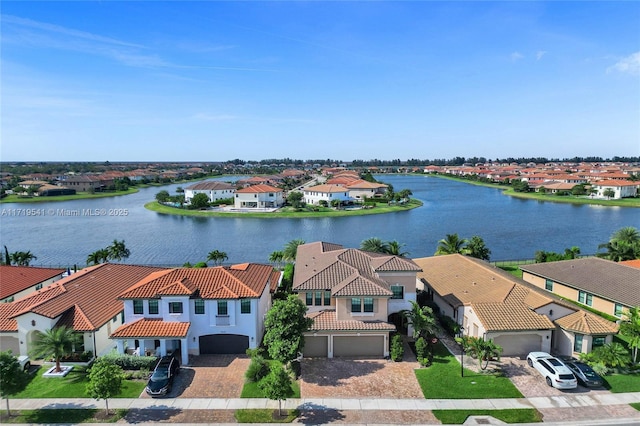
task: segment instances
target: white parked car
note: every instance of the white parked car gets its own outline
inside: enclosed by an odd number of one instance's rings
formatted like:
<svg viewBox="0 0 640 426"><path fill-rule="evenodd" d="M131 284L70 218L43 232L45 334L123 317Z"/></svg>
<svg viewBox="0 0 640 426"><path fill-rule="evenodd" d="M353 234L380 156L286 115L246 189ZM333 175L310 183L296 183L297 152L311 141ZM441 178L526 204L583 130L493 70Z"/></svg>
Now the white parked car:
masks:
<svg viewBox="0 0 640 426"><path fill-rule="evenodd" d="M31 359L27 356L18 356L17 358L20 365L23 370L28 371L29 371L31 365L30 360Z"/></svg>
<svg viewBox="0 0 640 426"><path fill-rule="evenodd" d="M527 357L527 361L528 365L533 367L545 378L547 385L560 389L575 389L577 386L577 380L572 371L560 360L545 352L530 352Z"/></svg>

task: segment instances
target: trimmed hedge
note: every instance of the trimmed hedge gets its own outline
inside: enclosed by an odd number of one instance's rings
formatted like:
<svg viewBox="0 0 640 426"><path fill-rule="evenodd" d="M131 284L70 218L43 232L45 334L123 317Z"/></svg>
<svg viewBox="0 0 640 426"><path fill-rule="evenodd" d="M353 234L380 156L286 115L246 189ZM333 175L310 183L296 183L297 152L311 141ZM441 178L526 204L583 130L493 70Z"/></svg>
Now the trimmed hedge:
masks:
<svg viewBox="0 0 640 426"><path fill-rule="evenodd" d="M124 370L153 370L153 369L158 361L158 358L154 356L134 356L125 354L121 354L114 352L112 352L102 357L111 361L115 364L120 366Z"/></svg>

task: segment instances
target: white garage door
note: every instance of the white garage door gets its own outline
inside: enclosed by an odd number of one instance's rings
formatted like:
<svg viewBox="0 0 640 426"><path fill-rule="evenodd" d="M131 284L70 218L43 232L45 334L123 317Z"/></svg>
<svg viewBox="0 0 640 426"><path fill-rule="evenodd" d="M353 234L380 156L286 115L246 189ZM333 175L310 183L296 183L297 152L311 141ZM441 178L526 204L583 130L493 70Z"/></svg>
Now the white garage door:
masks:
<svg viewBox="0 0 640 426"><path fill-rule="evenodd" d="M334 347L334 357L345 356L368 357L374 357L378 358L384 356L384 336L336 336L333 341Z"/></svg>
<svg viewBox="0 0 640 426"><path fill-rule="evenodd" d="M303 355L306 357L327 357L328 353L328 336L305 336L305 344L303 350Z"/></svg>
<svg viewBox="0 0 640 426"><path fill-rule="evenodd" d="M503 349L502 355L506 356L525 355L534 351L541 351L542 341L541 336L534 334L521 334L519 335L507 335L499 336L493 339L494 343L502 347Z"/></svg>
<svg viewBox="0 0 640 426"><path fill-rule="evenodd" d="M14 355L19 355L20 353L19 345L19 341L17 337L6 336L2 336L0 339L0 351L4 351L11 350Z"/></svg>

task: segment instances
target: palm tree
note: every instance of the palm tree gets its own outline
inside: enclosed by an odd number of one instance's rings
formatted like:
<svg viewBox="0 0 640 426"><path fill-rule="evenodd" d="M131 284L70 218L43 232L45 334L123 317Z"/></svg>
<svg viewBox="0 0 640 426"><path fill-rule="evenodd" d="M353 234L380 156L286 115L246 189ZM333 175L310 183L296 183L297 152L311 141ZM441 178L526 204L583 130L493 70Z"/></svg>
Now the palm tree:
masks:
<svg viewBox="0 0 640 426"><path fill-rule="evenodd" d="M468 255L472 257L489 261L491 252L490 249L486 247L484 240L479 236L473 236L468 242L464 248Z"/></svg>
<svg viewBox="0 0 640 426"><path fill-rule="evenodd" d="M484 370L487 368L490 360L495 358L499 359L503 349L498 345L497 345L490 339L486 341L482 338L470 336L466 338L466 344L465 351L477 359L480 368Z"/></svg>
<svg viewBox="0 0 640 426"><path fill-rule="evenodd" d="M62 357L71 353L73 349L73 345L78 342L79 337L72 329L65 326L45 330L44 333L37 331L37 336L33 348L32 355L35 357L53 357L55 360L55 372L61 372L60 361Z"/></svg>
<svg viewBox="0 0 640 426"><path fill-rule="evenodd" d="M630 360L630 355L629 353L622 344L614 342L597 348L593 352L595 357L608 367L613 367L613 368L626 366Z"/></svg>
<svg viewBox="0 0 640 426"><path fill-rule="evenodd" d="M114 240L112 244L107 248L108 252L108 259L120 260L128 258L130 255L130 250L126 248L124 239L123 241Z"/></svg>
<svg viewBox="0 0 640 426"><path fill-rule="evenodd" d="M628 226L630 227L624 227L615 232L612 236L610 240L623 241L633 244L636 244L640 242L640 231L634 227Z"/></svg>
<svg viewBox="0 0 640 426"><path fill-rule="evenodd" d="M23 252L25 251L18 251L10 254L10 258L13 263L18 266L29 266L31 261L38 258L29 251Z"/></svg>
<svg viewBox="0 0 640 426"><path fill-rule="evenodd" d="M362 241L360 247L361 250L370 252L381 253L388 253L389 248L388 244L379 238L373 237Z"/></svg>
<svg viewBox="0 0 640 426"><path fill-rule="evenodd" d="M106 262L109 258L109 253L108 249L99 249L94 252L89 254L87 258L87 265L98 265L98 264Z"/></svg>
<svg viewBox="0 0 640 426"><path fill-rule="evenodd" d="M422 307L414 301L410 301L412 308L409 310L404 310L400 313L405 317L409 325L411 325L413 329L413 338L416 339L420 337L425 337L436 334L437 328L437 322L434 316L433 311L430 307L426 306Z"/></svg>
<svg viewBox="0 0 640 426"><path fill-rule="evenodd" d="M459 254L463 254L465 251L465 245L468 241L465 239L460 239L457 233L453 234L446 234L446 238L439 240L437 249L434 255Z"/></svg>
<svg viewBox="0 0 640 426"><path fill-rule="evenodd" d="M2 264L7 265L11 265L11 257L9 253L8 249L6 245L4 245L4 252L5 252Z"/></svg>
<svg viewBox="0 0 640 426"><path fill-rule="evenodd" d="M281 268L283 260L283 255L284 257L283 251L274 251L270 254L269 259L270 263L271 262L279 268Z"/></svg>
<svg viewBox="0 0 640 426"><path fill-rule="evenodd" d="M223 263L224 261L228 259L228 257L226 253L218 250L214 250L210 252L209 252L207 257L207 261L213 261L215 265L219 265Z"/></svg>
<svg viewBox="0 0 640 426"><path fill-rule="evenodd" d="M387 245L387 252L388 254L395 255L401 257L405 257L409 255L409 252L404 251L406 252L401 251L402 247L406 244L402 244L397 241L393 240L395 241L390 241L386 243Z"/></svg>
<svg viewBox="0 0 640 426"><path fill-rule="evenodd" d="M301 239L295 239L288 242L285 246L283 252L283 261L295 261L296 256L297 252L297 247L300 245L305 244L305 241Z"/></svg>
<svg viewBox="0 0 640 426"><path fill-rule="evenodd" d="M634 307L625 313L624 318L620 324L619 331L620 334L627 337L629 346L632 351L632 362L634 363L638 362L638 352L640 348L640 307Z"/></svg>

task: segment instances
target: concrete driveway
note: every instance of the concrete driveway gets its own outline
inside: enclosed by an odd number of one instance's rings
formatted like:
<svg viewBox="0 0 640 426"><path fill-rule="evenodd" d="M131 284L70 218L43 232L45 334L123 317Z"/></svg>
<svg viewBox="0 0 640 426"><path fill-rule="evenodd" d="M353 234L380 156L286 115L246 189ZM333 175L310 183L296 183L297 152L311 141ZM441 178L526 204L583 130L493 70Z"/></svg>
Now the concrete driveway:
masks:
<svg viewBox="0 0 640 426"><path fill-rule="evenodd" d="M244 384L244 374L250 362L247 355L201 355L190 357L190 365L181 367L180 372L175 379L172 390L166 397L179 398L239 398ZM141 398L150 398L144 391Z"/></svg>

